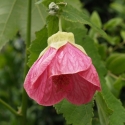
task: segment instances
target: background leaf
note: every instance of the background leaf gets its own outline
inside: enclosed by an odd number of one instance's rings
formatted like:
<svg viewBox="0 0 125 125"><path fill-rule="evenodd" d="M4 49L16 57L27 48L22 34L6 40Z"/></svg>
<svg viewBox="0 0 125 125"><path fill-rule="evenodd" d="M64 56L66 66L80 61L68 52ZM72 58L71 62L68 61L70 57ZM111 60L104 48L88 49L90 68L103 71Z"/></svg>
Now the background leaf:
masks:
<svg viewBox="0 0 125 125"><path fill-rule="evenodd" d="M9 39L13 39L11 38L15 35L19 28L19 23L18 25L19 19L20 18L16 18L16 19L14 18L18 16L16 15L20 15L20 6L22 6L22 10L25 6L25 3L27 6L27 2L22 2L18 0L12 0L10 1L6 0L2 1L4 0L0 0L0 49Z"/></svg>
<svg viewBox="0 0 125 125"><path fill-rule="evenodd" d="M125 31L123 29L120 33L123 40L125 41Z"/></svg>
<svg viewBox="0 0 125 125"><path fill-rule="evenodd" d="M92 27L103 36L107 38L108 37L106 33L102 30L93 24L90 20L88 16L84 13L82 13L75 8L70 5L67 5L64 9L61 16L66 20L73 22L78 22L83 24L87 24L91 26Z"/></svg>
<svg viewBox="0 0 125 125"><path fill-rule="evenodd" d="M26 32L27 14L27 7L28 1L16 0L10 0L12 1L6 0L0 0L0 49L1 49L3 45L15 36L18 31L20 31L21 36L22 34L23 39L25 39ZM34 4L36 0L33 0L32 5L32 35L31 35L33 40L35 37L34 32L40 30L45 24L45 19L47 15L47 12L45 8L42 4L40 5L36 5Z"/></svg>
<svg viewBox="0 0 125 125"><path fill-rule="evenodd" d="M95 11L94 11L91 16L91 18L90 18L93 23L98 27L101 28L102 26L101 20L98 13Z"/></svg>
<svg viewBox="0 0 125 125"><path fill-rule="evenodd" d="M104 25L104 29L108 29L111 30L111 28L114 28L122 23L123 19L122 21L122 18L114 18L110 20Z"/></svg>
<svg viewBox="0 0 125 125"><path fill-rule="evenodd" d="M120 54L116 53L118 54L114 54L108 58L107 63L108 61L107 66L107 67L112 73L116 74L120 74L124 72L125 72L125 54L118 53Z"/></svg>

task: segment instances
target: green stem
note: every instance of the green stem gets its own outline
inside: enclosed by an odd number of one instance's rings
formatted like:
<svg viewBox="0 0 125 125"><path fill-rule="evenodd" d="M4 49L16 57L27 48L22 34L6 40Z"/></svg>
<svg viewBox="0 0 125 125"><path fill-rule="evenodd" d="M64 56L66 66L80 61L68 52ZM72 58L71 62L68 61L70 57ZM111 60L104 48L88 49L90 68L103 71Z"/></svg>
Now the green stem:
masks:
<svg viewBox="0 0 125 125"><path fill-rule="evenodd" d="M24 75L25 77L29 69L27 65L28 59L29 53L28 55L27 49L29 48L31 39L31 11L32 7L31 9L32 4L32 0L28 0L28 8L27 23L27 29L26 44L26 53L25 66L25 70ZM22 99L21 114L22 114L21 123L20 121L21 125L26 125L26 119L27 105L28 97L26 92L24 88L23 91Z"/></svg>
<svg viewBox="0 0 125 125"><path fill-rule="evenodd" d="M120 78L118 77L120 76L117 76L110 72L108 72L109 75L116 79ZM122 80L125 81L125 78L123 78L121 77Z"/></svg>
<svg viewBox="0 0 125 125"><path fill-rule="evenodd" d="M63 32L62 31L62 26L61 17L59 15L59 31Z"/></svg>
<svg viewBox="0 0 125 125"><path fill-rule="evenodd" d="M17 116L21 116L16 110L11 107L11 106L1 99L0 98L0 103L4 106L11 112L15 115Z"/></svg>

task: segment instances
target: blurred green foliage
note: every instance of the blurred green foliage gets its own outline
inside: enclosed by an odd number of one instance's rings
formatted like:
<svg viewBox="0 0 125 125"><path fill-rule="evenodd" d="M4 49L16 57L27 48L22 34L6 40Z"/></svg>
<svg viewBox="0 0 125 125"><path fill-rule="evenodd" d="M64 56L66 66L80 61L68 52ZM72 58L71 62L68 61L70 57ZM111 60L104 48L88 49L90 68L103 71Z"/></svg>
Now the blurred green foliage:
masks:
<svg viewBox="0 0 125 125"><path fill-rule="evenodd" d="M81 33L79 30L80 35L84 35L86 34L93 38L94 42L103 62L107 69L107 73L105 77L106 83L111 92L115 95L114 96L121 100L124 107L125 107L125 92L124 94L125 88L125 15L125 0L108 0L104 1L96 0L81 0L81 4L77 0L67 1L80 11L85 13L89 16L91 20L96 26L105 30L108 35L108 39L103 37L94 29L86 25L84 26L78 23L72 23L63 21L63 29L67 31L71 31L70 26L76 28L82 28ZM1 98L17 110L20 108L21 102L21 98L23 82L24 78L23 74L24 70L25 50L25 46L24 41L18 33L15 38L9 41L3 48L0 53L0 98ZM45 107L39 106L33 101L28 99L28 110L27 114L28 118L28 125L56 125L54 124L64 125L66 124L62 115L57 115L55 109L52 107ZM0 105L0 125L18 125L17 121L13 115L7 110L6 110L4 106ZM94 109L95 109L94 115L95 114L93 121L93 125L100 125L97 112L97 108L95 105ZM110 111L109 110L105 104L106 110ZM101 99L101 103L105 102ZM98 98L102 97L100 94ZM105 117L108 117L107 113Z"/></svg>

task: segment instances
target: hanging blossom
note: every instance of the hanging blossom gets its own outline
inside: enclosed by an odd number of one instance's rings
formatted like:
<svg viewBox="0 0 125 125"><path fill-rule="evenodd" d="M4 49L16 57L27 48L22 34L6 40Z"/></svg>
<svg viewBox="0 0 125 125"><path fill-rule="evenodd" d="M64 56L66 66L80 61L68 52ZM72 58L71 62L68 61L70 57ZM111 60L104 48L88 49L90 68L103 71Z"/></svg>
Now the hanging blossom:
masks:
<svg viewBox="0 0 125 125"><path fill-rule="evenodd" d="M70 102L77 105L85 104L91 101L97 89L99 91L101 90L99 78L97 72L92 63L92 62L91 58L87 55L84 49L79 45L75 44L74 37L75 36L71 33L63 32L59 32L49 37L48 42L48 47L43 50L40 55L39 57L32 66L29 71L25 79L24 86L25 89L30 98L34 99L37 103L41 105L48 106L56 104L60 102L61 100L66 99Z"/></svg>

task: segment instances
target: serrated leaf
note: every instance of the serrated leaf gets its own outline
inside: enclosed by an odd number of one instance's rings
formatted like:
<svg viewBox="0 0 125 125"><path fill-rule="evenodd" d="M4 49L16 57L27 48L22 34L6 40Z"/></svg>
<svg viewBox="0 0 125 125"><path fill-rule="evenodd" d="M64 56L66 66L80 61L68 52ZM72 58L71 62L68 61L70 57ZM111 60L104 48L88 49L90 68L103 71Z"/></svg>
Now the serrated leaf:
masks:
<svg viewBox="0 0 125 125"><path fill-rule="evenodd" d="M103 83L102 86L103 90L102 93L106 102L108 107L112 110L113 110L113 113L110 117L109 122L110 120L110 125L124 125L125 121L125 110L122 105L120 101L113 96L113 95L109 90L105 83Z"/></svg>
<svg viewBox="0 0 125 125"><path fill-rule="evenodd" d="M98 109L99 116L101 125L109 125L109 119L111 115L113 112L111 109L109 109L101 93L98 93L96 96L96 101Z"/></svg>
<svg viewBox="0 0 125 125"><path fill-rule="evenodd" d="M37 32L36 33L36 38L31 44L30 49L29 47L30 54L28 64L30 66L35 62L41 52L47 45L47 41L48 37L47 29L45 26L43 29Z"/></svg>
<svg viewBox="0 0 125 125"><path fill-rule="evenodd" d="M22 37L23 37L24 40L26 35L27 12L27 7L28 1L16 0L0 0L0 32L0 48L1 50L2 46L16 35L17 31L20 31ZM32 3L32 35L31 33L32 39L35 37L34 32L38 30L43 27L45 23L45 19L47 15L47 13L45 7L44 8L42 4L40 5L36 5L33 3L37 1L35 0L33 0Z"/></svg>
<svg viewBox="0 0 125 125"><path fill-rule="evenodd" d="M110 109L114 112L113 113L110 117L109 120L109 124L112 125L124 125L125 121L125 110L122 105L120 101L109 91L109 89L105 83L104 74L105 76L105 68L102 64L101 59L100 61L100 57L97 51L96 50L96 46L95 48L94 42L91 38L87 37L85 38L87 39L84 39L82 44L85 49L86 50L88 55L91 57L94 64L98 72L100 78L102 89L102 96L103 96L106 103L109 109Z"/></svg>
<svg viewBox="0 0 125 125"><path fill-rule="evenodd" d="M54 16L50 16L47 18L48 30L48 36L50 36L57 32L59 30L58 23L59 22L58 17Z"/></svg>
<svg viewBox="0 0 125 125"><path fill-rule="evenodd" d="M78 22L83 24L87 24L91 26L93 28L103 36L107 38L108 37L106 33L101 29L97 27L91 22L89 17L84 13L82 13L75 8L70 5L67 5L64 9L61 15L64 19L72 22Z"/></svg>
<svg viewBox="0 0 125 125"><path fill-rule="evenodd" d="M92 114L93 108L92 110L93 104L93 102L91 102L85 105L77 106L72 104L65 100L63 100L63 101L55 105L54 106L57 111L57 113L63 113L63 115L65 118L67 122L67 124L78 125L91 125L93 113Z"/></svg>

